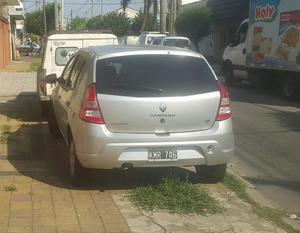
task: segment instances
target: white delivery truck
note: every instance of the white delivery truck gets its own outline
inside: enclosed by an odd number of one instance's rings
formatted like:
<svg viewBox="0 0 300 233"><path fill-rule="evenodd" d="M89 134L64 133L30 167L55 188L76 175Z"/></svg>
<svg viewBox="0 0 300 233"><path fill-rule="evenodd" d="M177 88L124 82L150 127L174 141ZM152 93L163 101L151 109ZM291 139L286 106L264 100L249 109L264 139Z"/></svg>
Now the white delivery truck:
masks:
<svg viewBox="0 0 300 233"><path fill-rule="evenodd" d="M297 97L300 93L300 0L250 0L250 7L249 18L242 22L236 32L235 38L231 44L226 47L223 56L223 69L225 76L226 83L229 85L238 79L248 79L256 84L271 85L277 84L281 89L284 97L291 98Z"/></svg>
<svg viewBox="0 0 300 233"><path fill-rule="evenodd" d="M95 32L96 33L87 32L83 33L65 32L62 33L57 33L51 34L47 37L44 50L42 65L37 74L37 91L39 98L41 102L43 112L47 112L48 105L53 88L57 84L46 82L46 76L55 73L59 78L65 66L77 50L84 47L92 46L111 45L118 44L118 39L115 35L111 34Z"/></svg>

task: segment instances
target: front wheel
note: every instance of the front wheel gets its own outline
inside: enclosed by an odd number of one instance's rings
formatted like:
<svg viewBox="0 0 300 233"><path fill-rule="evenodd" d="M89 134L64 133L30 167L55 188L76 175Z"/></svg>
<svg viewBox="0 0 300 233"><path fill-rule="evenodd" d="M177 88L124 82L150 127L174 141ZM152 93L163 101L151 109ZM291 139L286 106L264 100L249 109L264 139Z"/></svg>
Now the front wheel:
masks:
<svg viewBox="0 0 300 233"><path fill-rule="evenodd" d="M227 164L219 164L221 165L207 166L202 165L198 166L195 166L196 172L199 177L200 178L204 181L210 183L217 183L221 181L222 181L225 176L226 172Z"/></svg>
<svg viewBox="0 0 300 233"><path fill-rule="evenodd" d="M80 184L82 180L82 176L83 176L85 172L85 168L81 165L77 158L75 147L73 140L70 140L69 146L69 150L68 167L68 173L70 181L72 185L76 186Z"/></svg>

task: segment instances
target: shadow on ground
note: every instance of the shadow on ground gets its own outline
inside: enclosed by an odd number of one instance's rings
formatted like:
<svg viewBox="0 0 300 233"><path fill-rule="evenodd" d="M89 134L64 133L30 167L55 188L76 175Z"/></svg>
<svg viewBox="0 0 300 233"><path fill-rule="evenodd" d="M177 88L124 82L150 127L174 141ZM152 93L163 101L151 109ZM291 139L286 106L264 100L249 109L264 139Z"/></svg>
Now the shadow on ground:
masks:
<svg viewBox="0 0 300 233"><path fill-rule="evenodd" d="M6 124L10 124L12 129L7 139L7 159L11 165L15 168L16 172L12 172L12 174L17 173L34 179L52 186L64 188L72 188L69 184L67 176L67 156L68 152L67 147L62 139L58 139L51 137L48 128L48 123L40 118L40 110L36 96L27 93L23 93L15 99L0 103L0 114L5 116L10 119ZM193 171L181 168L155 169L144 169L134 169L128 173L118 170L105 171L93 170L88 171L84 177L83 185L78 189L89 190L124 190L133 188L133 187L159 183L164 176L175 175L183 180L188 179L195 184L200 182Z"/></svg>

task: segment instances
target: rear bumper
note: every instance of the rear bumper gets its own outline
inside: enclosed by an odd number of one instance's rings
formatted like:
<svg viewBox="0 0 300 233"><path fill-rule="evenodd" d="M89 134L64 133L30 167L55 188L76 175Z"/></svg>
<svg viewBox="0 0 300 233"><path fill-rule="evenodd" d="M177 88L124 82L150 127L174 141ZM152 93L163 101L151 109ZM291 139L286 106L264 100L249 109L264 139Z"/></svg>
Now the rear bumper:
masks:
<svg viewBox="0 0 300 233"><path fill-rule="evenodd" d="M71 127L77 155L80 162L83 166L88 168L105 169L121 168L123 164L130 164L134 167L160 167L181 166L204 165L214 165L227 163L234 152L234 140L232 130L232 124L231 120L227 120L220 122L216 122L210 130L182 133L177 133L166 136L161 136L153 134L134 134L112 133L103 125L91 124L78 120L73 128ZM148 161L148 152L149 148L172 148L178 150L178 159L175 161Z"/></svg>

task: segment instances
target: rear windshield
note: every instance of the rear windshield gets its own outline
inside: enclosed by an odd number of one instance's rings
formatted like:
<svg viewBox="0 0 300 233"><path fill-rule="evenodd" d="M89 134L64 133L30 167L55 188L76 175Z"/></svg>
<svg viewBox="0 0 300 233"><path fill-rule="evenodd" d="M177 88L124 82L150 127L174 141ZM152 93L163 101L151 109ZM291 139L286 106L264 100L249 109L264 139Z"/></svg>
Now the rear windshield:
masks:
<svg viewBox="0 0 300 233"><path fill-rule="evenodd" d="M185 48L189 48L189 41L185 39L165 39L164 44L166 46L171 46Z"/></svg>
<svg viewBox="0 0 300 233"><path fill-rule="evenodd" d="M57 47L55 51L55 61L56 65L61 66L65 66L78 49L77 47Z"/></svg>
<svg viewBox="0 0 300 233"><path fill-rule="evenodd" d="M212 72L204 60L200 58L184 56L166 55L132 55L98 60L96 67L96 84L98 93L116 95L139 97L157 97L180 96L184 96L216 91L218 90L217 84Z"/></svg>

